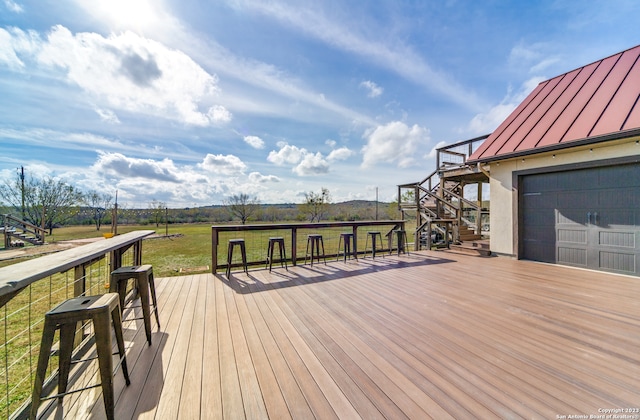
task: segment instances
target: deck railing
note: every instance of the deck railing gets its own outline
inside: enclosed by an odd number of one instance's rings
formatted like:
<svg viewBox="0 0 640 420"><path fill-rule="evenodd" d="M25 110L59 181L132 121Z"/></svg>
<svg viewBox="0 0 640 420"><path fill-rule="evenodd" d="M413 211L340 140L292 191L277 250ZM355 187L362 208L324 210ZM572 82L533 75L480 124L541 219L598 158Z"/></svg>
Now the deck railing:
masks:
<svg viewBox="0 0 640 420"><path fill-rule="evenodd" d="M303 223L265 224L237 225L212 225L212 270L214 274L220 269L227 267L227 245L229 239L240 238L245 239L247 251L247 261L248 265L266 264L268 237L285 237L287 261L294 265L299 261L304 261L307 249L307 234L322 234L327 258L337 257L340 232L354 233L354 251L360 254L364 253L367 237L369 231L380 231L387 240L382 245L384 250L388 251L398 246L392 234L393 230L404 229L405 220L377 220L375 221L359 221ZM236 249L231 267L238 266L240 257L239 253Z"/></svg>
<svg viewBox="0 0 640 420"><path fill-rule="evenodd" d="M0 335L0 418L11 418L25 413L29 406L32 386L39 352L45 313L66 299L76 296L102 294L108 286L110 272L120 266L141 264L142 255L141 240L155 232L146 230L132 232L52 254L0 268L0 317L2 321ZM57 357L52 357L50 361L49 374L45 388L52 389L57 381ZM90 329L81 325L82 334L76 334L78 348L91 337Z"/></svg>
<svg viewBox="0 0 640 420"><path fill-rule="evenodd" d="M446 170L448 167L465 165L467 160L484 142L489 135L484 135L479 137L448 145L438 148L436 157L437 161L437 170Z"/></svg>

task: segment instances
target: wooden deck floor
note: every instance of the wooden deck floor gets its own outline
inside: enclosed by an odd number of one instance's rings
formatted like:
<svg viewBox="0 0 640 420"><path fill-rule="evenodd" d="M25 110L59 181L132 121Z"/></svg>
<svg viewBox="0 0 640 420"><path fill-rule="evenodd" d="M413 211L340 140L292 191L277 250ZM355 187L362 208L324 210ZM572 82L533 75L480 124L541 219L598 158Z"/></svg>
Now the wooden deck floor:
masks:
<svg viewBox="0 0 640 420"><path fill-rule="evenodd" d="M153 333L153 345L148 347L139 320L125 325L132 385L125 387L120 371L116 377L116 419L283 418L355 419L536 418L555 419L559 416L600 415L603 410L640 408L640 279L503 258L482 258L435 252L419 252L407 256L379 258L273 270L255 269L246 274L235 271L231 280L210 274L158 279L161 330ZM70 396L49 415L70 418L105 417L100 388Z"/></svg>

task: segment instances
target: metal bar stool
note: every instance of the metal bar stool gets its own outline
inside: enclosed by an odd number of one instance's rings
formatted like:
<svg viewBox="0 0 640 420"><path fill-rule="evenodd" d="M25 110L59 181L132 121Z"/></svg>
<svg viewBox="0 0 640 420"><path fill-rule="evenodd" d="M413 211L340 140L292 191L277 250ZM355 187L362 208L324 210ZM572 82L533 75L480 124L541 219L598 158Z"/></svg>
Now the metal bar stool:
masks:
<svg viewBox="0 0 640 420"><path fill-rule="evenodd" d="M282 237L270 237L268 242L267 255L267 263L269 267L269 271L271 271L272 267L273 260L273 256L275 244L278 244L280 256L280 260L281 268L283 265L288 272L286 260L286 254L284 238Z"/></svg>
<svg viewBox="0 0 640 420"><path fill-rule="evenodd" d="M345 263L347 259L348 254L350 259L352 254L357 261L357 253L355 249L355 244L352 251L352 244L354 244L354 233L341 233L339 239L336 262L339 258L340 254L340 248L342 243L344 247L343 251Z"/></svg>
<svg viewBox="0 0 640 420"><path fill-rule="evenodd" d="M320 246L322 246L322 256L326 265L326 259L323 238L322 234L309 234L308 237L306 252L305 257L305 265L308 256L310 256L311 266L313 266L314 256L314 247L315 249L315 255L319 264L320 260ZM309 248L311 245L311 253L309 253Z"/></svg>
<svg viewBox="0 0 640 420"><path fill-rule="evenodd" d="M110 324L113 323L122 369L127 387L130 383L126 361L119 296L115 293L108 293L103 295L73 298L62 303L45 314L44 326L32 397L30 419L35 419L42 399L41 394L53 342L55 331L60 328L59 367L58 394L43 399L62 398L68 394L99 386L100 384L67 392L68 378L70 370L74 339L77 323L87 320L92 320L95 333L95 338L103 397L107 418L114 419L113 365Z"/></svg>
<svg viewBox="0 0 640 420"><path fill-rule="evenodd" d="M392 231L396 233L397 241L397 250L398 256L399 256L401 252L407 254L409 254L407 247L408 241L406 231L404 230L397 229L397 230ZM391 255L392 251L392 246L390 246L389 252Z"/></svg>
<svg viewBox="0 0 640 420"><path fill-rule="evenodd" d="M120 305L123 311L125 306L125 299L127 292L127 284L130 279L136 280L137 290L140 297L146 336L149 345L151 345L151 325L150 316L151 310L149 300L149 289L159 331L160 327L153 271L152 266L148 265L130 266L124 266L117 269L111 273L109 292L118 292L120 300Z"/></svg>
<svg viewBox="0 0 640 420"><path fill-rule="evenodd" d="M235 246L239 246L241 251L243 267L245 272L248 273L247 264L246 251L244 239L229 239L227 263L226 275L228 279L230 276L231 267L233 254L233 250Z"/></svg>
<svg viewBox="0 0 640 420"><path fill-rule="evenodd" d="M372 258L375 258L376 254L376 250L377 238L379 238L379 241L382 245L382 239L381 232L377 231L370 231L367 236L365 244L365 248L364 253L366 258L366 256L369 239L371 236L372 250Z"/></svg>

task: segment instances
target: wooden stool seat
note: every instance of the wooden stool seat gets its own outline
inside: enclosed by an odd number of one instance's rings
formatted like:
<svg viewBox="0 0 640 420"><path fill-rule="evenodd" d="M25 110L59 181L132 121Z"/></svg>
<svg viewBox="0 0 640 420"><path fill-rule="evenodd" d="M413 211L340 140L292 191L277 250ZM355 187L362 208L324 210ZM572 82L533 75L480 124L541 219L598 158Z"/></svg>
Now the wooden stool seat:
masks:
<svg viewBox="0 0 640 420"><path fill-rule="evenodd" d="M227 263L226 275L228 279L230 276L232 261L233 253L233 249L237 246L240 248L241 252L243 266L246 273L248 273L247 264L246 250L245 243L244 239L229 239Z"/></svg>
<svg viewBox="0 0 640 420"><path fill-rule="evenodd" d="M313 266L314 258L314 247L315 249L315 255L319 264L320 260L320 246L322 246L322 256L326 265L326 259L323 238L322 234L309 234L308 237L305 258L305 265L307 260L310 255L311 266Z"/></svg>
<svg viewBox="0 0 640 420"><path fill-rule="evenodd" d="M33 391L30 418L35 420L41 400L41 395L54 337L55 331L60 328L59 368L58 393L52 397L61 399L69 393L81 391L88 388L79 389L67 392L68 381L75 334L77 323L87 320L92 320L95 333L95 340L104 402L107 418L114 419L113 362L112 358L111 323L113 323L122 370L127 386L130 382L126 361L119 296L115 293L109 293L102 295L73 298L62 303L45 314L44 326Z"/></svg>
<svg viewBox="0 0 640 420"><path fill-rule="evenodd" d="M344 261L346 262L348 254L350 259L352 254L357 261L357 253L355 247L355 239L353 233L341 233L339 239L336 262L339 258L341 245L342 243L344 248L343 247Z"/></svg>
<svg viewBox="0 0 640 420"><path fill-rule="evenodd" d="M269 267L269 271L272 271L273 256L275 244L278 244L280 257L280 262L282 268L283 265L288 272L286 260L286 254L284 238L282 237L270 237L268 242L267 255L267 263Z"/></svg>
<svg viewBox="0 0 640 420"><path fill-rule="evenodd" d="M130 279L136 280L137 291L140 296L141 303L145 328L146 337L149 345L151 345L151 327L150 314L151 310L149 300L149 289L159 331L160 325L152 266L148 265L130 266L124 266L117 269L111 273L110 288L110 292L118 292L121 307L124 312L127 284Z"/></svg>
<svg viewBox="0 0 640 420"><path fill-rule="evenodd" d="M366 239L364 253L366 258L367 249L368 249L369 238L371 238L372 248L372 258L375 258L377 249L376 248L377 240L379 237L379 243L382 243L382 237L381 232L377 231L369 231Z"/></svg>

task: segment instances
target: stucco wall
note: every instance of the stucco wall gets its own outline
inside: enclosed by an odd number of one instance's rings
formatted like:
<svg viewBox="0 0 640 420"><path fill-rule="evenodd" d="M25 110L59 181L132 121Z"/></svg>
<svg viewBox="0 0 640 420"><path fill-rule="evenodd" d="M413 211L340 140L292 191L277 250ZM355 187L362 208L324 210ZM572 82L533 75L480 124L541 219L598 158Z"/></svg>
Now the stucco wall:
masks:
<svg viewBox="0 0 640 420"><path fill-rule="evenodd" d="M492 251L500 254L516 256L517 252L514 239L517 232L515 225L517 218L517 192L513 185L513 172L566 165L640 155L640 143L635 138L582 148L530 156L523 158L492 162L490 166L490 184L491 210L490 217L491 231L490 242Z"/></svg>

